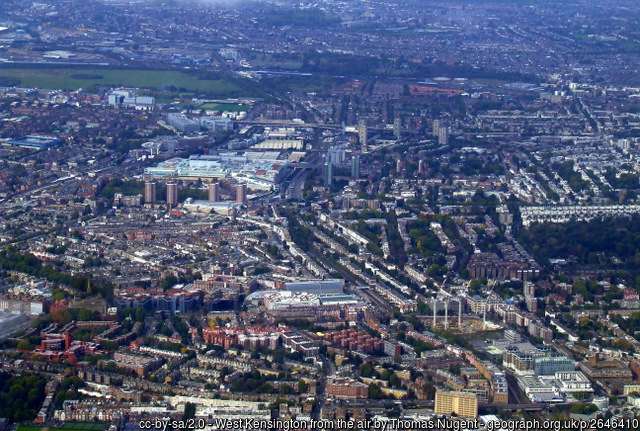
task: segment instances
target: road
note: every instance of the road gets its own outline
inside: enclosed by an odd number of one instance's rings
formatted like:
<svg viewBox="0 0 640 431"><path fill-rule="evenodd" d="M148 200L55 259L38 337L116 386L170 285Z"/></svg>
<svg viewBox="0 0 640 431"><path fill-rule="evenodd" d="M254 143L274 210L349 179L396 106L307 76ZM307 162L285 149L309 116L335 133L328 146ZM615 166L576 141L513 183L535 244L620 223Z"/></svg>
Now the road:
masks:
<svg viewBox="0 0 640 431"><path fill-rule="evenodd" d="M309 160L303 163L300 163L297 172L295 170L292 177L290 177L289 184L285 192L285 199L292 199L303 200L303 187L309 173L317 168L320 157L320 152L314 152L309 156Z"/></svg>
<svg viewBox="0 0 640 431"><path fill-rule="evenodd" d="M309 171L305 169L300 169L291 180L286 190L285 195L285 199L290 199L303 200L303 190L304 184L308 175Z"/></svg>
<svg viewBox="0 0 640 431"><path fill-rule="evenodd" d="M240 120L234 122L240 126L244 125L272 127L294 127L303 128L326 129L344 131L344 127L341 125L314 123L307 123L291 121L263 121ZM385 128L381 128L367 127L368 130L381 132L389 130Z"/></svg>

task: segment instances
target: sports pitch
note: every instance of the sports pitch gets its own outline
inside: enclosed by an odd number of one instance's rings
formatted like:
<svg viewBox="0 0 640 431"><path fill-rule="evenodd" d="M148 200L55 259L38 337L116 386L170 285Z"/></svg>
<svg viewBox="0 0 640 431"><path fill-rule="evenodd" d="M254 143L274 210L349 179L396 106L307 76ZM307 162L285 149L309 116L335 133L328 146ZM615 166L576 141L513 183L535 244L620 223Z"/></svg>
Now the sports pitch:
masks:
<svg viewBox="0 0 640 431"><path fill-rule="evenodd" d="M216 79L200 79L196 74L179 71L138 70L95 68L0 68L0 76L13 80L17 80L20 87L62 90L75 90L95 85L106 86L123 86L159 90L169 87L195 92L199 91L224 96L237 96L244 95L248 91L231 80L223 77Z"/></svg>

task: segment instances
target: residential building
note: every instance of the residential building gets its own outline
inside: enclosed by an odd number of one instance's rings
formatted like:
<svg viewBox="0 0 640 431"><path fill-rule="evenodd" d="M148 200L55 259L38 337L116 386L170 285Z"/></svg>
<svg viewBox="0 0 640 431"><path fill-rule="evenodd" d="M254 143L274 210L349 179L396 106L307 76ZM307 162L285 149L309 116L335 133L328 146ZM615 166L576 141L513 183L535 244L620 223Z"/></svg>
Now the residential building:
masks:
<svg viewBox="0 0 640 431"><path fill-rule="evenodd" d="M174 206L178 204L178 187L177 183L171 183L167 184L167 203L172 206Z"/></svg>
<svg viewBox="0 0 640 431"><path fill-rule="evenodd" d="M476 394L456 391L437 391L435 395L435 402L434 413L437 414L448 415L455 414L462 417L477 417L478 413L478 399Z"/></svg>

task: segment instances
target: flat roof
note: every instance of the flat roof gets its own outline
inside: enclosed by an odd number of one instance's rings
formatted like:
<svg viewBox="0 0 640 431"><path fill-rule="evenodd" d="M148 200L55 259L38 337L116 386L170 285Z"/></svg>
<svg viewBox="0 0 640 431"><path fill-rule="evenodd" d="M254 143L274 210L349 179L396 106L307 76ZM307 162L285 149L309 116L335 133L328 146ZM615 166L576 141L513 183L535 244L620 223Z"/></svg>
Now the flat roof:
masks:
<svg viewBox="0 0 640 431"><path fill-rule="evenodd" d="M11 145L31 147L43 147L55 145L59 144L60 142L57 138L45 136L35 135L29 135L22 137L8 140L7 143Z"/></svg>

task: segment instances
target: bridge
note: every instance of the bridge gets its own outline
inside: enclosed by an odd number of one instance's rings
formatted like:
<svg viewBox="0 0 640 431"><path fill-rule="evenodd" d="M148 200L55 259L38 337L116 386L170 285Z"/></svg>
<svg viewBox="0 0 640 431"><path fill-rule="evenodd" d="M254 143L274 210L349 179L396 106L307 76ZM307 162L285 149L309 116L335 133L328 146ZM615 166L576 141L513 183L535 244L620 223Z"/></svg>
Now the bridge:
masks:
<svg viewBox="0 0 640 431"><path fill-rule="evenodd" d="M478 407L480 411L481 410L496 410L494 409L516 411L523 410L528 412L532 412L541 411L543 408L543 404L526 403L524 404L509 404L499 405L495 404L479 403Z"/></svg>

